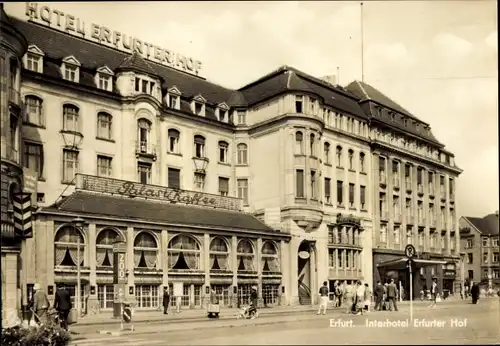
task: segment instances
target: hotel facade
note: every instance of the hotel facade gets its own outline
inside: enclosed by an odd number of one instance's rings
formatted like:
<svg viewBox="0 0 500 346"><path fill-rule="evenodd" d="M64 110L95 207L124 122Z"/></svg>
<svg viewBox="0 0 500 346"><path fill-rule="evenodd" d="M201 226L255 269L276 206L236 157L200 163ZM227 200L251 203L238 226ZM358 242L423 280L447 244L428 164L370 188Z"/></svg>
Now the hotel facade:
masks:
<svg viewBox="0 0 500 346"><path fill-rule="evenodd" d="M8 19L27 41L26 50L17 52L22 127L16 148L21 153L16 164L38 172L36 219L33 238L26 240L27 283L40 282L52 298L55 287L65 284L73 295L76 288L76 262L81 261L83 307L90 313L110 308L116 296L112 283L112 243L118 239L127 242L127 299L144 309L158 308L162 288L182 283L182 305L191 307L202 306L209 286L215 287L225 306L246 302L251 285L257 286L264 305L314 304L317 300L317 291L323 281L361 280L372 284L374 280L405 277L398 261L407 242L420 245L420 225L425 230L421 250L434 254L438 260L422 259L421 263L436 268L439 276L444 257L429 240L433 234L445 234L447 262L454 260L451 244L458 244L458 232L454 232L456 213L452 192L460 170L454 164L453 157L432 135L428 126L365 83L354 82L345 88L285 66L237 90L223 88L195 74L202 64L132 38L133 52L115 48L94 32L82 39L84 30L63 33L49 17L52 9L31 4L27 11L31 20ZM409 217L426 213L433 202L437 219L438 206L445 208L445 222L437 229L429 219L423 224ZM395 196L411 201L407 218L400 207L399 219L391 210ZM70 221L78 216L88 222L81 230L74 227ZM434 174L432 185L422 179L421 167ZM446 196L434 202L431 186ZM387 172L395 161L399 162L397 174ZM92 24L92 28L108 34L112 31ZM402 185L400 189L392 183L396 175ZM412 238L403 236L411 228Z"/></svg>

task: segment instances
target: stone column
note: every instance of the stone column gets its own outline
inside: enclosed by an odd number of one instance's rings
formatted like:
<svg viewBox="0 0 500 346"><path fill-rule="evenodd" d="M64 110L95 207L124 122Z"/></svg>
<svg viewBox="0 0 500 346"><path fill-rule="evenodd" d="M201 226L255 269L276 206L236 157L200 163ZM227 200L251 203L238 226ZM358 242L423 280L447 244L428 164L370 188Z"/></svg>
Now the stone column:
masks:
<svg viewBox="0 0 500 346"><path fill-rule="evenodd" d="M235 295L235 286L237 289L238 285L238 279L237 275L238 271L237 252L237 238L236 236L232 236L231 241L231 248L230 259L231 267L233 271L232 284L232 289L231 294L232 298L233 306L236 306L237 302L237 292Z"/></svg>
<svg viewBox="0 0 500 346"><path fill-rule="evenodd" d="M162 272L163 272L162 279L162 293L164 288L168 288L168 283L169 285L168 278L169 265L168 262L168 230L164 228L161 232L161 239L160 250L161 254L160 256Z"/></svg>
<svg viewBox="0 0 500 346"><path fill-rule="evenodd" d="M289 305L289 292L290 288L289 284L290 276L289 269L289 265L284 264L288 264L286 259L289 254L289 245L284 240L280 240L280 270L282 274L282 278L281 285L283 288L280 288L280 305ZM284 287L284 295L283 293L283 289Z"/></svg>
<svg viewBox="0 0 500 346"><path fill-rule="evenodd" d="M88 232L87 237L88 241L87 246L87 254L89 262L90 271L89 278L89 283L92 288L92 286L96 287L93 295L90 288L89 289L88 308L87 306L88 311L94 311L94 306L95 308L99 304L98 299L97 290L98 292L97 283L97 278L96 269L97 265L96 260L96 238L97 234L96 229L96 223L88 223Z"/></svg>
<svg viewBox="0 0 500 346"><path fill-rule="evenodd" d="M261 251L262 253L262 246L263 242L261 237L257 238L257 242L256 247L257 245L256 254L257 267L258 283L258 295L260 299L260 304L263 305L262 284L262 256Z"/></svg>
<svg viewBox="0 0 500 346"><path fill-rule="evenodd" d="M128 278L128 286L134 287L134 294L131 296L128 288L126 294L128 300L135 302L135 292L136 288L134 286L135 281L134 268L135 270L134 261L134 241L135 235L133 227L127 227L126 236L126 243L127 253L126 257L127 263L127 269L129 274L127 280Z"/></svg>
<svg viewBox="0 0 500 346"><path fill-rule="evenodd" d="M210 234L206 233L204 234L203 247L202 257L203 261L203 268L205 272L205 286L211 287L210 286ZM206 288L202 286L202 290L201 295L203 296L203 302L208 302L209 295L206 297L204 297L206 295Z"/></svg>

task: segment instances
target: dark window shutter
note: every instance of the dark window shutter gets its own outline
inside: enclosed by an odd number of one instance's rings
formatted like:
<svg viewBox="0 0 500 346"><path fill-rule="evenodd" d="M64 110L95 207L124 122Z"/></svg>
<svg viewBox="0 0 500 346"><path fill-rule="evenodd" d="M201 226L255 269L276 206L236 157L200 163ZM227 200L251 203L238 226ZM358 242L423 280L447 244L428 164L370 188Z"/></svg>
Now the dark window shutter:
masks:
<svg viewBox="0 0 500 346"><path fill-rule="evenodd" d="M168 187L173 188L180 188L180 169L170 168L168 168Z"/></svg>

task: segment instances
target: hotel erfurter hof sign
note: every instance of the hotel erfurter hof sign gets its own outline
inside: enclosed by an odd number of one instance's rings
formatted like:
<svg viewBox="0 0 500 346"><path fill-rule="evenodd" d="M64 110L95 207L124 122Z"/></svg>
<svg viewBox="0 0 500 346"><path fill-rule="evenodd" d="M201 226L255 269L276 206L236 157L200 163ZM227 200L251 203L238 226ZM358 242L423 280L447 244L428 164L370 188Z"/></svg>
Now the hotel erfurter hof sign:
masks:
<svg viewBox="0 0 500 346"><path fill-rule="evenodd" d="M181 55L171 51L143 41L121 32L93 23L87 25L83 20L68 13L63 12L35 2L26 2L26 16L28 16L30 21L50 27L106 46L111 47L130 54L135 51L139 52L145 59L187 72L193 74L198 75L201 68L201 62L192 58Z"/></svg>
<svg viewBox="0 0 500 346"><path fill-rule="evenodd" d="M181 204L202 206L237 211L242 211L242 200L238 198L210 194L199 192L146 184L103 177L94 176L82 174L76 174L76 189L100 193L130 197L136 197L166 202L174 204Z"/></svg>

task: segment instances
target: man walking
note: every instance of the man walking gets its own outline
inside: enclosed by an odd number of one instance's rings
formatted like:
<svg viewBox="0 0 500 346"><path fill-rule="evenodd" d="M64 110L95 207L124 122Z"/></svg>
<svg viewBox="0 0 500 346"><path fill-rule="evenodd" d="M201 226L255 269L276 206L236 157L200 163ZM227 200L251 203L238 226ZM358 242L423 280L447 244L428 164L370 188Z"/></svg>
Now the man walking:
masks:
<svg viewBox="0 0 500 346"><path fill-rule="evenodd" d="M327 305L328 307L329 295L328 282L324 281L322 286L319 291L320 299L320 303L319 308L317 314L318 316L321 312L322 307L323 309L323 315L326 315Z"/></svg>
<svg viewBox="0 0 500 346"><path fill-rule="evenodd" d="M393 279L392 278L390 282L387 286L387 298L389 305L389 310L393 311L392 310L394 307L394 311L398 311L397 302L397 295L398 291Z"/></svg>
<svg viewBox="0 0 500 346"><path fill-rule="evenodd" d="M351 284L350 282L346 284L344 291L345 300L346 304L346 313L350 313L354 311L354 309L353 304L354 306L355 289Z"/></svg>
<svg viewBox="0 0 500 346"><path fill-rule="evenodd" d="M337 281L335 285L335 302L334 306L337 307L341 307L342 305L343 287L342 287L340 282Z"/></svg>
<svg viewBox="0 0 500 346"><path fill-rule="evenodd" d="M60 286L57 290L55 295L54 308L58 313L61 325L65 330L68 330L68 316L70 311L72 307L71 298L69 294L64 287L65 286Z"/></svg>
<svg viewBox="0 0 500 346"><path fill-rule="evenodd" d="M437 278L433 277L432 279L431 292L431 303L429 306L430 308L434 308L436 307L437 293L438 293Z"/></svg>
<svg viewBox="0 0 500 346"><path fill-rule="evenodd" d="M164 289L162 305L163 305L163 314L168 314L169 304L170 306L170 300L169 289L170 288L166 287Z"/></svg>
<svg viewBox="0 0 500 346"><path fill-rule="evenodd" d="M378 311L382 310L382 303L384 296L384 288L381 283L382 282L378 281L374 291L375 301L374 311Z"/></svg>
<svg viewBox="0 0 500 346"><path fill-rule="evenodd" d="M31 303L32 309L35 313L35 321L39 324L46 324L48 317L47 313L49 306L49 302L46 294L42 291L39 283L35 283L33 289L35 292L33 296L32 305Z"/></svg>

